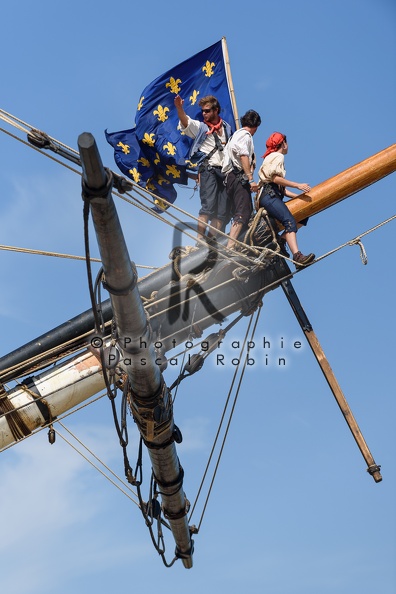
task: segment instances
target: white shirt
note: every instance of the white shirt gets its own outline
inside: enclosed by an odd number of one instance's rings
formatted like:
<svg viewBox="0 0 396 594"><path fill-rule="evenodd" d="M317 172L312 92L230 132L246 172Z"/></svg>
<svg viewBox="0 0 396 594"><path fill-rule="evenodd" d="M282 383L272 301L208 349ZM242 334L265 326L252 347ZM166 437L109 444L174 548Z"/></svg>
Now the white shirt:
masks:
<svg viewBox="0 0 396 594"><path fill-rule="evenodd" d="M193 120L188 116L188 124L184 129L180 121L179 126L180 130L187 136L194 139L198 134L200 123L198 120ZM213 134L208 134L201 145L199 150L206 154L210 153L216 145ZM220 151L216 150L209 160L209 165L216 166L222 166L224 158L224 151ZM222 145L226 146L226 136L224 126L221 126L220 130L216 132Z"/></svg>
<svg viewBox="0 0 396 594"><path fill-rule="evenodd" d="M284 162L284 154L277 152L273 152L268 155L264 160L259 170L258 175L259 173L260 182L265 183L271 183L273 179L276 175L285 179L286 173Z"/></svg>
<svg viewBox="0 0 396 594"><path fill-rule="evenodd" d="M236 131L227 143L225 150L225 156L222 171L226 172L234 168L242 170L241 156L249 156L249 162L252 163L254 159L254 147L252 135L245 129L243 128Z"/></svg>

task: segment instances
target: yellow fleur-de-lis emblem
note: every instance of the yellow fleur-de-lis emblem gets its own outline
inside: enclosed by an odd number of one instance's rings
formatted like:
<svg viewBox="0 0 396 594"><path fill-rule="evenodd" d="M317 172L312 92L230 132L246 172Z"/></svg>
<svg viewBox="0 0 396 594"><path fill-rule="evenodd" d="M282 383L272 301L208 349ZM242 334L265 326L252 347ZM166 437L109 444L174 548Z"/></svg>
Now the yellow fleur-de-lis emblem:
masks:
<svg viewBox="0 0 396 594"><path fill-rule="evenodd" d="M146 182L146 189L151 190L149 191L154 191L155 189L155 185L152 183L151 178Z"/></svg>
<svg viewBox="0 0 396 594"><path fill-rule="evenodd" d="M167 154L173 156L175 155L176 151L176 146L174 145L170 142L167 143L167 144L163 146L163 150L167 151Z"/></svg>
<svg viewBox="0 0 396 594"><path fill-rule="evenodd" d="M116 146L121 148L123 153L125 154L129 154L130 153L130 149L129 145L125 144L124 144L121 142L119 142Z"/></svg>
<svg viewBox="0 0 396 594"><path fill-rule="evenodd" d="M158 153L156 153L156 158L154 160L154 164L158 165L156 164L160 163L160 157Z"/></svg>
<svg viewBox="0 0 396 594"><path fill-rule="evenodd" d="M167 181L163 176L159 175L157 179L158 184L161 186L164 184L166 184L166 185L170 183L168 179Z"/></svg>
<svg viewBox="0 0 396 594"><path fill-rule="evenodd" d="M138 111L140 111L143 106L143 104L144 96L142 96L139 101L137 108Z"/></svg>
<svg viewBox="0 0 396 594"><path fill-rule="evenodd" d="M149 133L151 134L145 133L143 138L142 141L144 143L152 147L155 145L154 133Z"/></svg>
<svg viewBox="0 0 396 594"><path fill-rule="evenodd" d="M181 83L181 79L175 79L172 77L170 77L169 81L165 86L170 88L170 92L176 94L180 93L181 87L179 87L179 83Z"/></svg>
<svg viewBox="0 0 396 594"><path fill-rule="evenodd" d="M181 174L180 175L180 170L174 165L167 165L166 175L173 176L174 180L176 178L180 178Z"/></svg>
<svg viewBox="0 0 396 594"><path fill-rule="evenodd" d="M142 164L143 166L148 167L150 166L150 164L149 160L143 157L141 157L141 158L137 160L137 162Z"/></svg>
<svg viewBox="0 0 396 594"><path fill-rule="evenodd" d="M163 199L156 197L154 201L154 202L156 205L156 206L165 211L169 206Z"/></svg>
<svg viewBox="0 0 396 594"><path fill-rule="evenodd" d="M169 112L169 108L168 107L164 107L160 105L158 105L158 109L153 111L153 114L158 116L158 121L163 122L164 122L168 119L167 112Z"/></svg>
<svg viewBox="0 0 396 594"><path fill-rule="evenodd" d="M196 90L194 90L192 95L191 95L189 99L190 99L191 105L195 105L196 102L199 94L200 94L200 92Z"/></svg>
<svg viewBox="0 0 396 594"><path fill-rule="evenodd" d="M214 74L214 70L215 64L216 63L207 61L206 62L205 66L202 67L202 71L204 72L206 77L210 77Z"/></svg>
<svg viewBox="0 0 396 594"><path fill-rule="evenodd" d="M186 159L185 164L191 168L196 168L197 166L197 164L190 161L191 160L187 160Z"/></svg>
<svg viewBox="0 0 396 594"><path fill-rule="evenodd" d="M134 169L130 169L129 172L132 177L137 184L140 180L141 175L136 168L132 168Z"/></svg>

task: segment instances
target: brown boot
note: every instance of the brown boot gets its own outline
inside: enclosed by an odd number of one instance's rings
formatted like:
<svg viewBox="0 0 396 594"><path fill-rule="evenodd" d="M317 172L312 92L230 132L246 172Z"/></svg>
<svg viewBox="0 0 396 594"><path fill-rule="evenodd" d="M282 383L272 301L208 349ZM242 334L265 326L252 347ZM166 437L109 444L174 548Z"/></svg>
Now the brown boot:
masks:
<svg viewBox="0 0 396 594"><path fill-rule="evenodd" d="M304 255L299 251L293 255L293 260L295 264L296 268L298 268L308 266L314 262L315 258L315 254L311 253L307 255Z"/></svg>

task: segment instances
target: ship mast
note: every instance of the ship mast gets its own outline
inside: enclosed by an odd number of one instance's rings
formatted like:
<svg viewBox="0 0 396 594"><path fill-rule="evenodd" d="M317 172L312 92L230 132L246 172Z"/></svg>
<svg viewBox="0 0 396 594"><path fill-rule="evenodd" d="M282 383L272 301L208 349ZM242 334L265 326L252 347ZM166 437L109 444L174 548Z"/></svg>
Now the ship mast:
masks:
<svg viewBox="0 0 396 594"><path fill-rule="evenodd" d="M104 282L110 297L114 318L116 347L124 363L123 368L129 380L131 409L141 436L148 449L155 481L161 494L163 513L169 524L176 543L176 556L180 558L187 569L192 567L193 545L187 519L189 504L183 490L183 471L176 453L172 398L161 373L151 339L151 328L139 293L135 268L130 259L112 196L112 173L105 173L93 135L84 133L79 136L78 143L83 172L83 197L91 212L102 261ZM145 357L145 365L140 364L143 352Z"/></svg>

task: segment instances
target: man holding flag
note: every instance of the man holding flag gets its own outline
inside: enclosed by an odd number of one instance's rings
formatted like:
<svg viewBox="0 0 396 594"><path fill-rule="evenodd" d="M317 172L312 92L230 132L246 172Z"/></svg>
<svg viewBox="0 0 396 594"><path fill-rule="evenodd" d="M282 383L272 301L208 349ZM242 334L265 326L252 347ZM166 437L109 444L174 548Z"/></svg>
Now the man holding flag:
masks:
<svg viewBox="0 0 396 594"><path fill-rule="evenodd" d="M187 184L189 177L188 170L197 172L196 164L188 160L192 142L191 138L177 130L178 118L174 105L175 97L181 94L185 100L185 111L191 119L203 120L200 104L201 98L215 95L221 104L223 117L235 131L236 109L232 104L228 83L230 76L224 55L226 48L224 38L213 45L172 68L150 83L143 91L138 102L134 128L106 134L107 141L113 146L115 159L120 170L140 186L153 193L157 211L164 211L177 198L175 184Z"/></svg>
<svg viewBox="0 0 396 594"><path fill-rule="evenodd" d="M194 140L190 150L189 159L198 166L201 207L199 212L198 229L198 239L204 239L208 221L214 229L223 231L229 219L227 193L224 184L225 175L221 171L224 158L224 148L232 133L231 126L220 117L220 104L216 97L209 95L200 99L198 104L201 108L203 121L192 119L186 114L183 108L184 100L177 94L174 101L180 123L181 132ZM208 231L208 239L214 235L213 231Z"/></svg>

